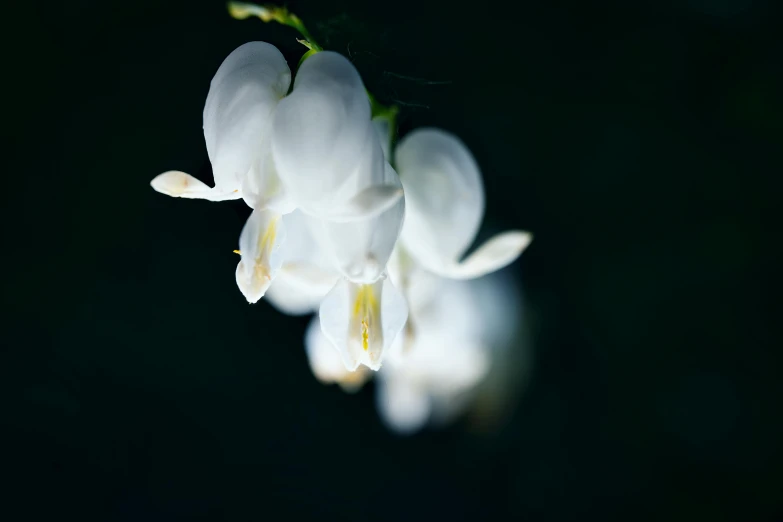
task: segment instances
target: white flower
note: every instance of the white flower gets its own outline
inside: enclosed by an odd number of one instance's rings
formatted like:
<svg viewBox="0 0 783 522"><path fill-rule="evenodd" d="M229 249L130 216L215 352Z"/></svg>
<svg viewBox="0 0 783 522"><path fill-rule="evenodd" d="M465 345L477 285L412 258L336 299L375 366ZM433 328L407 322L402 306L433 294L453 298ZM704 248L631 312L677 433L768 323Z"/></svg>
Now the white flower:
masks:
<svg viewBox="0 0 783 522"><path fill-rule="evenodd" d="M446 277L464 279L478 277L503 267L517 258L530 242L533 236L524 231L509 231L491 238L463 261L459 261L476 237L484 212L484 193L479 168L466 146L452 135L440 130L427 128L414 131L402 139L395 151L396 165L405 191L407 212L401 240L411 255L427 269Z"/></svg>
<svg viewBox="0 0 783 522"><path fill-rule="evenodd" d="M272 117L279 102L287 93L291 77L290 69L281 53L273 46L264 42L250 42L237 48L223 62L212 80L203 113L203 126L208 155L212 164L215 186L211 188L190 175L177 171L169 171L154 178L151 184L156 191L172 196L217 201L243 198L243 188L253 191L250 207L255 207L255 200L265 195L262 186L269 177L273 196L277 194L279 184L269 170ZM247 180L252 169L255 179Z"/></svg>
<svg viewBox="0 0 783 522"><path fill-rule="evenodd" d="M286 98L291 76L285 60L276 48L264 42L252 42L239 47L227 57L212 80L204 111L204 134L215 180L214 189L183 172L171 171L158 176L151 182L156 191L176 197L209 199L213 201L242 198L254 210L242 230L238 252L242 257L236 269L237 285L251 304L263 297L278 274L285 278L274 298L285 310L300 311L312 306L312 296L297 295L295 287L312 286L315 276L318 296L325 280L334 284L333 274L323 275L322 266L305 259L300 245L287 254L283 247L289 214L296 208L329 221L319 225L320 243L330 245L330 251L342 254L348 251L335 243L349 229L357 238L350 246L362 245L367 251L350 250L350 270L368 271L359 255L381 257L390 252L399 230L392 225L388 234L395 235L387 249L376 240L368 247L369 222L382 224L390 221L374 219L392 207L401 214L402 188L396 173L390 181L377 138L370 133L369 102L358 74L343 56L327 52L312 56L300 67L292 94ZM283 264L288 255L296 256L296 264ZM384 267L381 260L369 273L380 272ZM285 291L294 289L290 300ZM362 224L350 224L363 219Z"/></svg>

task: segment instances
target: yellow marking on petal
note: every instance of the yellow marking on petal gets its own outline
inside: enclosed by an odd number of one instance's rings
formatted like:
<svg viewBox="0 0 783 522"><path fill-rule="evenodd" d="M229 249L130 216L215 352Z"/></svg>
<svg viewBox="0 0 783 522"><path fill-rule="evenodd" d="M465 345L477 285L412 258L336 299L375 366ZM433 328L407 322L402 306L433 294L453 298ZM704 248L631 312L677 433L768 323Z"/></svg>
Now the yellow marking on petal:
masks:
<svg viewBox="0 0 783 522"><path fill-rule="evenodd" d="M271 220L271 221L264 233L260 236L258 246L258 250L260 257L267 253L267 250L271 250L271 248L275 242L277 230L277 224L279 220L279 217Z"/></svg>
<svg viewBox="0 0 783 522"><path fill-rule="evenodd" d="M362 284L359 288L356 294L353 310L353 319L354 325L359 326L361 338L361 343L363 351L368 351L370 339L371 329L379 316L379 309L378 302L373 290L373 286L369 284Z"/></svg>

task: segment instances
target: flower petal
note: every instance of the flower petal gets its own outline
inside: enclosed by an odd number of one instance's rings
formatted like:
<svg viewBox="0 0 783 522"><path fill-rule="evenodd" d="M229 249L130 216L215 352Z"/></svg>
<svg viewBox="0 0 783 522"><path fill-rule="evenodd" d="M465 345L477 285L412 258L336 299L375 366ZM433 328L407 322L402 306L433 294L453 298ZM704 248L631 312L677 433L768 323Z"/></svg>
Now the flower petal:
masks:
<svg viewBox="0 0 783 522"><path fill-rule="evenodd" d="M167 171L155 177L151 182L152 188L158 192L169 196L193 199L203 199L213 201L222 201L227 200L238 199L242 196L238 191L228 192L224 192L218 189L213 189L194 177L181 171Z"/></svg>
<svg viewBox="0 0 783 522"><path fill-rule="evenodd" d="M260 154L259 144L269 139L273 114L278 103L287 93L291 77L290 70L282 54L273 46L264 42L249 42L235 49L223 62L212 80L203 113L204 134L208 153L212 166L216 186L228 192L241 188L244 178Z"/></svg>
<svg viewBox="0 0 783 522"><path fill-rule="evenodd" d="M339 351L346 369L353 371L361 364L378 371L382 363L384 351L391 346L395 338L402 329L407 319L407 306L403 297L392 285L386 277L372 284L357 284L341 279L324 299L319 310L322 331Z"/></svg>
<svg viewBox="0 0 783 522"><path fill-rule="evenodd" d="M241 259L237 267L236 274L237 284L249 303L255 303L263 296L282 265L283 257L280 248L286 238L286 229L279 213L267 210L254 210L244 226L239 240Z"/></svg>
<svg viewBox="0 0 783 522"><path fill-rule="evenodd" d="M320 287L313 288L301 285L299 278L290 276L284 264L274 277L274 284L268 287L264 295L265 300L281 313L294 316L305 315L317 311L320 304L324 297L332 287L336 278L332 278L332 284L324 290Z"/></svg>
<svg viewBox="0 0 783 522"><path fill-rule="evenodd" d="M439 270L435 267L431 267L432 270L446 277L457 279L470 279L477 278L500 269L508 265L518 258L532 240L532 234L522 231L509 231L494 236L481 245L478 249L468 256L464 261L443 267Z"/></svg>
<svg viewBox="0 0 783 522"><path fill-rule="evenodd" d="M360 367L355 371L351 372L346 369L339 353L322 332L318 317L314 317L308 326L305 337L305 346L311 370L317 379L324 384L337 383L347 392L354 392L359 390L362 386L373 374L364 367Z"/></svg>
<svg viewBox="0 0 783 522"><path fill-rule="evenodd" d="M323 299L336 283L340 275L332 267L330 260L312 235L310 223L314 219L305 215L298 209L282 217L286 230L286 239L284 247L285 260L275 279L274 283L264 296L275 308L284 313L292 315L300 315L316 311Z"/></svg>
<svg viewBox="0 0 783 522"><path fill-rule="evenodd" d="M455 136L438 129L426 128L414 131L401 140L395 151L396 166L405 190L407 212L401 238L413 256L430 265L453 262L460 258L473 241L479 228L484 211L484 192L479 169L468 148Z"/></svg>
<svg viewBox="0 0 783 522"><path fill-rule="evenodd" d="M242 197L248 206L254 209L263 209L267 208L285 214L292 212L295 207L285 191L276 169L271 152L271 139L264 139L258 145L258 155L244 179L242 185Z"/></svg>
<svg viewBox="0 0 783 522"><path fill-rule="evenodd" d="M349 222L367 219L375 217L394 206L403 196L403 190L400 184L389 184L387 185L373 185L363 190L345 202L325 211L321 216L322 219L337 222Z"/></svg>
<svg viewBox="0 0 783 522"><path fill-rule="evenodd" d="M359 192L378 183L383 176L383 153L371 123L369 102L358 72L347 59L336 53L326 51L317 53L306 60L299 69L292 93L280 102L275 112L272 151L279 175L296 205L311 215L324 218L333 207L351 199Z"/></svg>
<svg viewBox="0 0 783 522"><path fill-rule="evenodd" d="M399 236L405 213L405 198L399 198L389 209L372 218L347 222L320 221L320 232L316 232L323 247L331 255L335 268L352 281L370 283L378 279L385 268ZM392 167L386 162L384 176L381 181L387 186L396 186L398 191L402 189L398 176Z"/></svg>

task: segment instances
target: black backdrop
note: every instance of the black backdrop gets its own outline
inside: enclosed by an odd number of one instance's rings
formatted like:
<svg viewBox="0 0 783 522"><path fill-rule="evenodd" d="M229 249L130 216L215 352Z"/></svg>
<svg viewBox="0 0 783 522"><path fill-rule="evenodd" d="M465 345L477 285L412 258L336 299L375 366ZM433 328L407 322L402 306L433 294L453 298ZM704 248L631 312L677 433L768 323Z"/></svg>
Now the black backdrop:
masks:
<svg viewBox="0 0 783 522"><path fill-rule="evenodd" d="M773 329L780 316L779 294L771 289L779 232L771 230L779 206L783 120L780 20L775 2L740 0L669 2L547 2L447 4L291 1L289 5L327 47L351 56L374 94L402 106L401 131L433 124L461 135L483 167L489 211L481 234L512 227L530 229L537 239L513 269L523 283L535 360L526 390L495 433L476 433L463 424L402 439L387 432L375 416L371 386L354 397L317 383L310 374L301 342L307 319L279 316L264 302L248 307L235 286L233 249L248 210L239 202L224 204L169 199L151 191L149 180L163 170L180 169L210 181L200 116L210 79L226 54L248 40L270 40L294 61L302 51L289 28L230 19L221 1L76 2L20 4L5 15L4 133L5 153L3 339L0 367L4 520L94 519L107 520L417 520L515 518L530 520L772 520L783 513L781 381Z"/></svg>

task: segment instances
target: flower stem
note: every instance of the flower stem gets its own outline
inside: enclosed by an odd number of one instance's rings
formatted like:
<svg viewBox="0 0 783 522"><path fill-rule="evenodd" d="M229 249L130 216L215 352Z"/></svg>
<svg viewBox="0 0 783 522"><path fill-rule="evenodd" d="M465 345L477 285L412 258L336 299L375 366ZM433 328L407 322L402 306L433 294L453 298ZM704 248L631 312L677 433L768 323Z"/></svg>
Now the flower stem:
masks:
<svg viewBox="0 0 783 522"><path fill-rule="evenodd" d="M317 44L299 17L292 13L290 13L286 7L281 7L268 4L263 6L250 3L229 1L228 6L229 14L234 18L240 20L252 17L257 17L265 22L274 21L287 26L291 27L299 32L304 38L304 40L297 40L310 49L317 52L323 50L321 46Z"/></svg>

